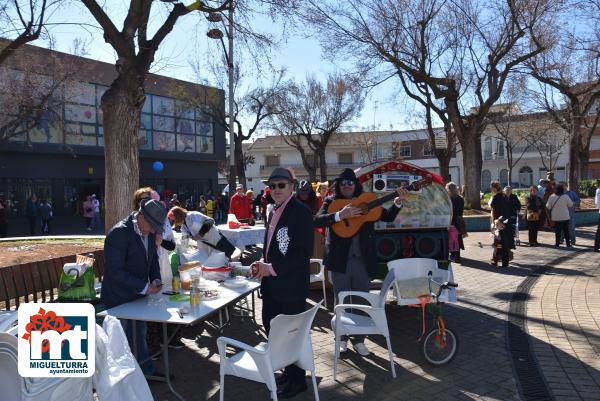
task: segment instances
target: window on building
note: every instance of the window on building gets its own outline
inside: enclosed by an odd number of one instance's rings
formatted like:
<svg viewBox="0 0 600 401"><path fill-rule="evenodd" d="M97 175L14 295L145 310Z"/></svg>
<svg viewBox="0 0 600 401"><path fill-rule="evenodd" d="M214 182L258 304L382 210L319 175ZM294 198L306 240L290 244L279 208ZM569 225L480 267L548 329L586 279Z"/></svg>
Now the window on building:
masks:
<svg viewBox="0 0 600 401"><path fill-rule="evenodd" d="M434 156L433 147L429 141L428 141L424 143L423 148L423 156L425 157Z"/></svg>
<svg viewBox="0 0 600 401"><path fill-rule="evenodd" d="M524 188L530 187L533 183L533 170L528 166L523 166L519 171L519 186L522 187L526 187Z"/></svg>
<svg viewBox="0 0 600 401"><path fill-rule="evenodd" d="M505 157L505 145L504 141L500 140L497 140L496 143L496 148L497 158L500 159L504 159Z"/></svg>
<svg viewBox="0 0 600 401"><path fill-rule="evenodd" d="M280 166L280 156L278 155L266 155L265 158L265 166L268 167L276 167Z"/></svg>
<svg viewBox="0 0 600 401"><path fill-rule="evenodd" d="M481 185L482 191L489 192L490 188L491 178L491 172L488 170L483 170L481 174Z"/></svg>
<svg viewBox="0 0 600 401"><path fill-rule="evenodd" d="M484 154L483 156L484 160L492 160L493 156L492 138L490 137L486 137L484 141Z"/></svg>
<svg viewBox="0 0 600 401"><path fill-rule="evenodd" d="M501 169L499 173L499 180L501 184L503 187L507 185L509 185L508 180L508 170L506 169Z"/></svg>
<svg viewBox="0 0 600 401"><path fill-rule="evenodd" d="M346 165L353 164L353 153L338 153L338 164L344 164Z"/></svg>
<svg viewBox="0 0 600 401"><path fill-rule="evenodd" d="M401 157L411 157L411 146L409 145L402 145L401 147L400 145L399 152Z"/></svg>

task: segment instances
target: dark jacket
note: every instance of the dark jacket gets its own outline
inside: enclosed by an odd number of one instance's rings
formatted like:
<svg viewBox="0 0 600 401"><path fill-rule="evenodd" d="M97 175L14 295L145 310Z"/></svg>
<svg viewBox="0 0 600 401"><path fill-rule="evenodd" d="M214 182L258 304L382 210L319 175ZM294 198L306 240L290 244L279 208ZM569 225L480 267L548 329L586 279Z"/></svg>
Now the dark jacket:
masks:
<svg viewBox="0 0 600 401"><path fill-rule="evenodd" d="M347 264L349 251L352 243L352 238L344 238L340 237L331 229L329 229L326 240L326 254L324 263L328 270L336 272L345 273ZM377 272L377 255L375 243L374 227L374 223L365 223L359 231L361 254L366 265L369 274L372 278ZM335 213L328 213L329 207L333 200L343 198L336 196L326 198L321 208L314 219L315 223L315 227L329 227L335 223ZM383 208L383 212L380 221L393 222L400 210L401 209L393 205L390 209Z"/></svg>
<svg viewBox="0 0 600 401"><path fill-rule="evenodd" d="M269 298L281 302L291 302L306 299L309 293L310 277L310 259L313 253L314 239L314 229L312 221L312 215L309 209L295 199L293 197L286 206L274 230L272 241L267 254L264 258L265 262L271 263L277 276L271 276L263 278L261 284L261 292ZM269 227L267 223L264 240L264 248L266 251ZM269 217L269 223L272 217L272 213ZM286 239L290 240L286 246Z"/></svg>
<svg viewBox="0 0 600 401"><path fill-rule="evenodd" d="M133 225L133 212L129 217L117 223L110 231L106 237L104 245L105 269L101 293L101 301L109 308L131 301L143 296L139 294L144 290L147 283L160 278L160 271L155 242L155 234L148 234L148 249L147 254L140 236L135 231Z"/></svg>
<svg viewBox="0 0 600 401"><path fill-rule="evenodd" d="M460 225L459 218L463 218L464 208L464 198L458 195L459 196L450 196L451 201L453 209L452 219L451 224L456 227L460 232Z"/></svg>

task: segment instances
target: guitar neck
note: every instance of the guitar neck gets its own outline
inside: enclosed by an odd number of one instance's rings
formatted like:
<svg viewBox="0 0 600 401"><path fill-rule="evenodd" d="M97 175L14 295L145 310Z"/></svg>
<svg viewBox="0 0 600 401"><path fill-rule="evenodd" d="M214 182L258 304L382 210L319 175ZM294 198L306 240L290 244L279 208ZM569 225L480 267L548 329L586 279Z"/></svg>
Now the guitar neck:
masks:
<svg viewBox="0 0 600 401"><path fill-rule="evenodd" d="M373 201L368 203L368 208L369 210L376 207L380 206L385 203L396 198L398 195L396 191L386 195ZM416 191L420 189L420 186L414 183L404 188L408 191Z"/></svg>
<svg viewBox="0 0 600 401"><path fill-rule="evenodd" d="M395 191L375 200L367 204L369 210L379 206L397 197L397 193Z"/></svg>

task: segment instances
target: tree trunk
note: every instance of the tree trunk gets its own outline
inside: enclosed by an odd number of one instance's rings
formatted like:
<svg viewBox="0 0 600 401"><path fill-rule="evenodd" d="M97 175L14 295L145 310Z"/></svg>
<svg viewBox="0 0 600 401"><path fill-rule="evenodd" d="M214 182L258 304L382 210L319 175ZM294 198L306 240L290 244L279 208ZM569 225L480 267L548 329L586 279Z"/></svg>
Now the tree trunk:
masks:
<svg viewBox="0 0 600 401"><path fill-rule="evenodd" d="M321 149L318 155L319 159L319 163L320 173L321 182L325 182L327 179L327 166L325 154L325 149ZM311 182L315 182L317 180L311 180Z"/></svg>
<svg viewBox="0 0 600 401"><path fill-rule="evenodd" d="M132 210L131 200L135 191L139 186L139 147L138 136L140 125L140 116L144 101L143 79L145 75L133 73L121 73L102 97L101 106L103 113L105 164L105 231L107 232L119 221L127 216Z"/></svg>
<svg viewBox="0 0 600 401"><path fill-rule="evenodd" d="M240 135L236 135L234 153L235 151L235 158L239 183L243 185L246 190L247 188L247 181L245 173L245 164L242 145L242 139Z"/></svg>
<svg viewBox="0 0 600 401"><path fill-rule="evenodd" d="M306 154L303 147L300 145L295 146L295 147L298 151L300 153L302 162L305 169L306 170L309 177L309 181L311 182L315 182L316 180L316 173L317 169L315 165L311 165L309 161L306 157ZM314 156L313 159L314 161Z"/></svg>
<svg viewBox="0 0 600 401"><path fill-rule="evenodd" d="M448 149L444 150L435 150L435 154L439 164L440 174L446 183L447 182L451 181L451 177L449 167L450 161L452 157L452 152Z"/></svg>
<svg viewBox="0 0 600 401"><path fill-rule="evenodd" d="M583 164L581 158L581 133L582 119L575 114L573 118L571 128L569 144L569 160L570 164L569 169L569 187L578 192L579 183L583 176L582 168ZM577 113L580 110L576 110Z"/></svg>
<svg viewBox="0 0 600 401"><path fill-rule="evenodd" d="M474 133L470 132L466 132L461 142L465 183L467 186L465 203L469 205L471 209L480 210L481 208L480 196L481 180L482 156L481 144L480 137ZM476 126L472 126L466 129L470 131L476 130Z"/></svg>

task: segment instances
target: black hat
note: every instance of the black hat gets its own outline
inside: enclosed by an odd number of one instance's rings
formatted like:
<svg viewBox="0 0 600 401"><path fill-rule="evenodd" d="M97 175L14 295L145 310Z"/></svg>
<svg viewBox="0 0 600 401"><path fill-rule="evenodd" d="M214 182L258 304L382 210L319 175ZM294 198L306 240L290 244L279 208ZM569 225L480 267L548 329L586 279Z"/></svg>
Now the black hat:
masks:
<svg viewBox="0 0 600 401"><path fill-rule="evenodd" d="M345 168L335 179L335 181L344 180L352 180L357 181L357 178L355 173L352 169L348 168Z"/></svg>
<svg viewBox="0 0 600 401"><path fill-rule="evenodd" d="M155 200L143 200L140 204L139 212L143 215L146 220L154 229L156 233L161 234L164 230L163 226L167 213L166 209L159 201Z"/></svg>
<svg viewBox="0 0 600 401"><path fill-rule="evenodd" d="M290 171L287 169L280 167L276 167L271 173L267 181L268 182L274 179L286 179L290 181L294 181L294 179Z"/></svg>
<svg viewBox="0 0 600 401"><path fill-rule="evenodd" d="M304 191L309 192L312 188L311 184L307 181L306 180L302 180L299 184L298 189L300 191Z"/></svg>

